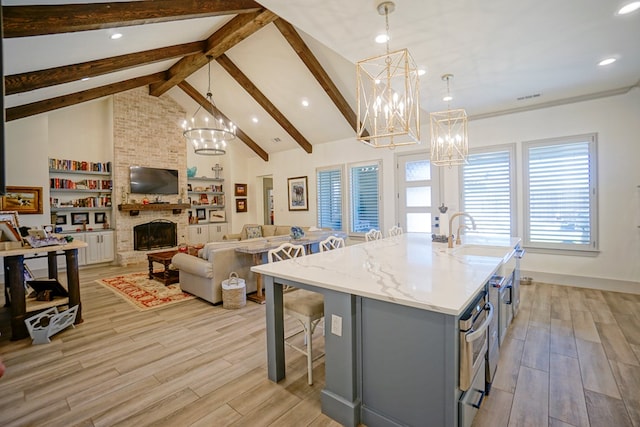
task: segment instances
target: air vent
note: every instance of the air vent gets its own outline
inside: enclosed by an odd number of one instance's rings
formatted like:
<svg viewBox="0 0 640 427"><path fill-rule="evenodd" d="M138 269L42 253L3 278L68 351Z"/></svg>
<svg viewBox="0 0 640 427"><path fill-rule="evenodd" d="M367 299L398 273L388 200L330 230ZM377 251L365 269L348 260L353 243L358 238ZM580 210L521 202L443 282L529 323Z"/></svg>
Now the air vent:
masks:
<svg viewBox="0 0 640 427"><path fill-rule="evenodd" d="M272 139L272 142L277 143L281 142L281 139L278 137L276 137Z"/></svg>
<svg viewBox="0 0 640 427"><path fill-rule="evenodd" d="M535 94L534 94L523 96L517 98L518 101L526 100L536 98L541 96L541 93L537 93Z"/></svg>

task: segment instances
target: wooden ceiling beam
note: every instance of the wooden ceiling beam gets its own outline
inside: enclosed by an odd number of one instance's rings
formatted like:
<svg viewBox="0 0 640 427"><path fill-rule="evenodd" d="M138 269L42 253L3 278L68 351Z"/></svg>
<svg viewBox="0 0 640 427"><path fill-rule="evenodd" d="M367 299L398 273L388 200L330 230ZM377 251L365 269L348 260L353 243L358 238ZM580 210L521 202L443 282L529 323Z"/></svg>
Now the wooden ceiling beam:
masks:
<svg viewBox="0 0 640 427"><path fill-rule="evenodd" d="M162 79L165 73L161 72L132 79L83 91L41 101L9 108L6 109L6 121L10 121L35 115L78 104L92 100L122 92L139 87L148 85Z"/></svg>
<svg viewBox="0 0 640 427"><path fill-rule="evenodd" d="M239 83L241 87L249 93L255 101L259 103L271 116L307 153L312 153L313 149L312 145L293 125L278 109L253 83L227 56L223 54L216 59L219 64Z"/></svg>
<svg viewBox="0 0 640 427"><path fill-rule="evenodd" d="M260 29L277 19L277 15L265 9L254 13L239 15L235 17L208 38L206 52L187 56L174 65L168 70L164 82L156 83L150 87L150 94L154 96L160 96L198 70L207 64L208 60L207 56L211 56L214 60L228 50Z"/></svg>
<svg viewBox="0 0 640 427"><path fill-rule="evenodd" d="M77 4L2 6L4 38L24 37L131 26L205 17L238 14L253 13L261 9L260 5L252 0L149 0L141 1Z"/></svg>
<svg viewBox="0 0 640 427"><path fill-rule="evenodd" d="M65 66L5 76L5 95L10 95L70 82L77 81L87 77L93 77L179 57L205 51L206 41L198 41L189 43L150 50Z"/></svg>
<svg viewBox="0 0 640 427"><path fill-rule="evenodd" d="M197 103L210 113L213 116L222 117L225 121L230 121L221 111L209 102L207 100L203 95L198 92L195 88L185 81L181 81L177 86L180 88ZM265 151L254 141L239 128L236 128L236 136L241 140L252 150L265 161L269 161L269 154Z"/></svg>
<svg viewBox="0 0 640 427"><path fill-rule="evenodd" d="M356 131L357 116L323 67L292 25L279 17L274 23L278 29L301 59L318 82L333 102L352 128Z"/></svg>

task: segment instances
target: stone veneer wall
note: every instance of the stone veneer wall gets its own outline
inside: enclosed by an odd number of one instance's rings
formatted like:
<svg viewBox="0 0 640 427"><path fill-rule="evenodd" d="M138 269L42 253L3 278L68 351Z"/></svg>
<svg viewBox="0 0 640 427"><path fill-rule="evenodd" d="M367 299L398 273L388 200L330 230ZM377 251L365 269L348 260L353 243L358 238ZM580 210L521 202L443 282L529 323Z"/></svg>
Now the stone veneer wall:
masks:
<svg viewBox="0 0 640 427"><path fill-rule="evenodd" d="M118 94L113 96L113 126L114 150L113 173L113 202L117 205L127 201L131 203L135 199L140 203L144 195L129 195L129 166L135 165L150 167L175 169L179 170L179 186L184 195L186 188L187 151L180 124L185 116L185 110L176 102L166 94L160 97L149 96L147 86ZM178 243L185 241L188 234L188 212L184 209L181 214L173 214L171 210L163 211L140 211L138 216L130 216L128 212L122 212L115 209L116 260L121 266L146 261L146 251L133 251L133 226L157 219L166 219L177 223ZM180 195L169 195L161 197L164 202L177 203Z"/></svg>

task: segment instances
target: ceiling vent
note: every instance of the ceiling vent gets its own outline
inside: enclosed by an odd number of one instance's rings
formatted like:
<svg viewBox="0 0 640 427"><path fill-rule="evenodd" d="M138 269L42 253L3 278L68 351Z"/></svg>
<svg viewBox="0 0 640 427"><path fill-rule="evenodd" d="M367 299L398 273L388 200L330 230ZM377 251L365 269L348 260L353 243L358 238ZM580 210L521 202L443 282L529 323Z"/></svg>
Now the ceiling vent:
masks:
<svg viewBox="0 0 640 427"><path fill-rule="evenodd" d="M281 142L281 138L277 137L276 137L272 139L272 142L277 143Z"/></svg>
<svg viewBox="0 0 640 427"><path fill-rule="evenodd" d="M516 98L518 102L519 101L526 100L536 98L541 96L541 93L536 93L534 94L523 96Z"/></svg>

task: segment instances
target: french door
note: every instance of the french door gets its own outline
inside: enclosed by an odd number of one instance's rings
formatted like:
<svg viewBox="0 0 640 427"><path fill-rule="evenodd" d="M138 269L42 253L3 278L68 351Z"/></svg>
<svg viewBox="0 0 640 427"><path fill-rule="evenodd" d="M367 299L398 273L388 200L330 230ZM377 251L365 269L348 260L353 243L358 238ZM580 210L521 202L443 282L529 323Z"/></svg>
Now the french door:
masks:
<svg viewBox="0 0 640 427"><path fill-rule="evenodd" d="M432 167L428 152L421 152L412 154L397 154L396 159L396 169L397 205L396 212L397 224L406 232L422 232L431 234L439 231L433 230L434 218L438 215L439 187L439 174L437 168Z"/></svg>

